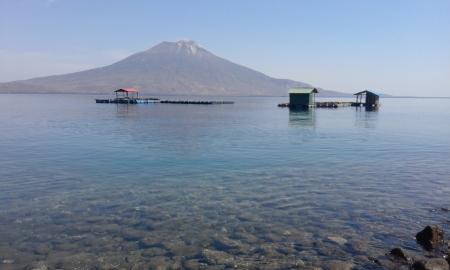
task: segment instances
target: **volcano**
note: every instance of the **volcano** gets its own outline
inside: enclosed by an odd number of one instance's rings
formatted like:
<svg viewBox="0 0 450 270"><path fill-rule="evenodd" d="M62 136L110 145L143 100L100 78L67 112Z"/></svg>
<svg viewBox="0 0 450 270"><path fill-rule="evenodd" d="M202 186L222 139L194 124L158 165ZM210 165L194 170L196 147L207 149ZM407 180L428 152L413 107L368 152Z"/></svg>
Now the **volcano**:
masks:
<svg viewBox="0 0 450 270"><path fill-rule="evenodd" d="M240 96L285 96L290 87L312 87L308 84L291 80L272 78L262 73L231 62L212 54L197 43L186 39L176 42L163 42L145 51L139 52L108 66L68 74L43 77L0 84L0 92L19 93L88 93L105 94L121 88L137 88L141 94L180 95ZM343 93L319 89L320 95L337 96Z"/></svg>

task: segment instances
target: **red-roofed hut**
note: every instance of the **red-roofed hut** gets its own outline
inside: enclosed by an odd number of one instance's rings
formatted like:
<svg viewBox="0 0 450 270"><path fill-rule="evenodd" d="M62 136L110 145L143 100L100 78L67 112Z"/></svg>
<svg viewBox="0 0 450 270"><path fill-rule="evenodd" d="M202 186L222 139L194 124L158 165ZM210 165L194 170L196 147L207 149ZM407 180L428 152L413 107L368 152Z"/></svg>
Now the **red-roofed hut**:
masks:
<svg viewBox="0 0 450 270"><path fill-rule="evenodd" d="M116 94L117 99L118 97L118 93L122 93L123 95L124 98L125 96L125 92L126 94L127 99L129 96L128 92L129 93L131 93L133 98L134 93L135 95L136 93L136 98L138 98L138 93L139 91L133 88L124 88L120 89L114 91Z"/></svg>

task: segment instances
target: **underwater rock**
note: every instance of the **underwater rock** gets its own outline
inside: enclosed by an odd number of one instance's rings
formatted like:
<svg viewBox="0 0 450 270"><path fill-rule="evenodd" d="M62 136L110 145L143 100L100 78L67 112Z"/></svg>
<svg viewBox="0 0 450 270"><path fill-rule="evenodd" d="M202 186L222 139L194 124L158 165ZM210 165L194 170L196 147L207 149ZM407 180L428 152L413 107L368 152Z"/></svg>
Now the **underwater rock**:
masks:
<svg viewBox="0 0 450 270"><path fill-rule="evenodd" d="M406 261L408 260L408 256L406 254L403 249L399 248L393 248L389 253L390 257L391 257L396 260L401 260Z"/></svg>
<svg viewBox="0 0 450 270"><path fill-rule="evenodd" d="M236 264L234 258L234 256L225 252L213 250L206 249L202 251L201 255L207 260L208 264L213 265L224 265L228 267L234 267Z"/></svg>
<svg viewBox="0 0 450 270"><path fill-rule="evenodd" d="M96 255L91 253L80 253L82 254L78 254L70 256L55 256L58 257L57 264L56 262L57 269L72 269L76 268L81 269L95 269L99 267L99 263L98 259Z"/></svg>
<svg viewBox="0 0 450 270"><path fill-rule="evenodd" d="M239 215L238 214L237 218L242 221L255 222L260 222L264 220L258 215L250 213L244 213Z"/></svg>
<svg viewBox="0 0 450 270"><path fill-rule="evenodd" d="M168 249L168 251L172 254L176 256L186 256L193 255L197 254L200 249L201 251L201 247L194 245L183 245L181 246L175 246Z"/></svg>
<svg viewBox="0 0 450 270"><path fill-rule="evenodd" d="M2 263L9 264L13 264L11 263L18 264L24 264L35 261L42 260L44 256L40 256L26 252L15 252L12 254L1 254L2 258Z"/></svg>
<svg viewBox="0 0 450 270"><path fill-rule="evenodd" d="M167 253L168 252L164 249L156 247L152 247L152 248L145 249L141 254L145 257L152 257L161 256Z"/></svg>
<svg viewBox="0 0 450 270"><path fill-rule="evenodd" d="M244 242L250 244L254 244L259 242L260 241L259 238L249 233L243 232L238 232L234 234L233 238L239 239Z"/></svg>
<svg viewBox="0 0 450 270"><path fill-rule="evenodd" d="M121 269L128 269L132 267L132 264L126 262L125 260L126 254L122 252L109 252L105 253L102 253L97 259L97 260L99 264L98 268L95 270L102 270ZM87 268L78 268L81 269L89 269Z"/></svg>
<svg viewBox="0 0 450 270"><path fill-rule="evenodd" d="M358 242L354 242L351 246L355 251L360 251L360 252L369 250L370 248L369 244L365 242L357 241Z"/></svg>
<svg viewBox="0 0 450 270"><path fill-rule="evenodd" d="M272 258L270 259L276 258L280 258L285 257L280 253L279 253L273 245L267 244L262 244L257 250L256 248L256 253L260 254L260 258Z"/></svg>
<svg viewBox="0 0 450 270"><path fill-rule="evenodd" d="M433 259L428 259L424 261L418 261L413 264L412 267L413 270L449 270L450 268L448 263L446 260L438 258L431 258Z"/></svg>
<svg viewBox="0 0 450 270"><path fill-rule="evenodd" d="M92 231L98 233L103 233L116 234L120 232L121 231L121 227L119 225L115 224L97 224L92 226Z"/></svg>
<svg viewBox="0 0 450 270"><path fill-rule="evenodd" d="M54 249L58 251L77 251L82 252L84 247L75 243L62 243L54 246Z"/></svg>
<svg viewBox="0 0 450 270"><path fill-rule="evenodd" d="M159 245L159 244L165 240L162 236L155 235L149 234L144 238L140 239L140 245L146 247L151 247Z"/></svg>
<svg viewBox="0 0 450 270"><path fill-rule="evenodd" d="M323 268L329 270L351 270L356 265L352 262L350 261L346 261L330 260L332 261L327 261L323 263Z"/></svg>
<svg viewBox="0 0 450 270"><path fill-rule="evenodd" d="M47 263L45 262L32 262L24 267L23 270L45 270L50 269L47 265Z"/></svg>
<svg viewBox="0 0 450 270"><path fill-rule="evenodd" d="M146 269L169 269L170 265L174 264L173 263L169 258L162 256L156 256L158 257L154 257L144 266L149 267Z"/></svg>
<svg viewBox="0 0 450 270"><path fill-rule="evenodd" d="M128 251L132 251L141 249L140 248L140 246L138 242L124 242L121 246L121 250Z"/></svg>
<svg viewBox="0 0 450 270"><path fill-rule="evenodd" d="M240 246L240 243L236 241L230 239L223 235L216 235L212 238L215 240L215 245L222 247L231 248L236 248Z"/></svg>
<svg viewBox="0 0 450 270"><path fill-rule="evenodd" d="M193 270L206 269L207 265L207 264L199 262L198 260L192 259L190 260L186 260L188 261L183 262L183 268L187 270Z"/></svg>
<svg viewBox="0 0 450 270"><path fill-rule="evenodd" d="M328 236L330 237L326 237L330 240L341 245L343 245L347 243L348 241L345 239L341 237L337 236Z"/></svg>
<svg viewBox="0 0 450 270"><path fill-rule="evenodd" d="M37 246L36 247L34 251L35 254L44 255L46 254L53 249L51 245L49 243L48 245L44 244L41 244Z"/></svg>
<svg viewBox="0 0 450 270"><path fill-rule="evenodd" d="M138 241L145 238L147 232L131 228L127 228L122 230L122 238L127 241Z"/></svg>
<svg viewBox="0 0 450 270"><path fill-rule="evenodd" d="M130 264L136 265L141 259L142 261L142 257L139 255L127 255L125 258L125 262L128 263L132 263Z"/></svg>

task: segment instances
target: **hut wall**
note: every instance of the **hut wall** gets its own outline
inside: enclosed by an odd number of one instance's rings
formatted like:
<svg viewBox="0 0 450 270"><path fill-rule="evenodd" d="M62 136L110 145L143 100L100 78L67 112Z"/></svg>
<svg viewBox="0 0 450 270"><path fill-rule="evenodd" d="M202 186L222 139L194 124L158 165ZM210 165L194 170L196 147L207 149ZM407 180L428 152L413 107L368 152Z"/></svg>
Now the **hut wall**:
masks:
<svg viewBox="0 0 450 270"><path fill-rule="evenodd" d="M379 96L371 93L369 92L367 92L366 97L366 105L374 105L372 104L378 105L379 103Z"/></svg>
<svg viewBox="0 0 450 270"><path fill-rule="evenodd" d="M313 98L313 94L311 93L309 94L290 94L290 104L296 106L300 105L304 106L306 105L310 105L314 104Z"/></svg>

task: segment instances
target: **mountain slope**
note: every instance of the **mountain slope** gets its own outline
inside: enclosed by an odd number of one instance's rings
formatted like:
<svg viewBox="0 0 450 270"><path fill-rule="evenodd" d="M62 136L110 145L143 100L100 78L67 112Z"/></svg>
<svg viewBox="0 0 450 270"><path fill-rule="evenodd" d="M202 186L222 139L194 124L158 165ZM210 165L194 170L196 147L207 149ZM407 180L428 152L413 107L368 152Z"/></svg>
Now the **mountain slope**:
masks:
<svg viewBox="0 0 450 270"><path fill-rule="evenodd" d="M110 93L118 88L132 87L137 88L142 94L198 95L240 95L249 96L256 95L277 96L286 95L287 90L291 87L308 87L308 84L284 79L275 79L253 70L218 57L203 48L195 42L183 39L177 42L163 42L148 50L134 54L120 61L108 66L69 74L37 78L14 82L0 84L0 92L93 93ZM331 91L322 90L321 94L333 95L339 93Z"/></svg>

